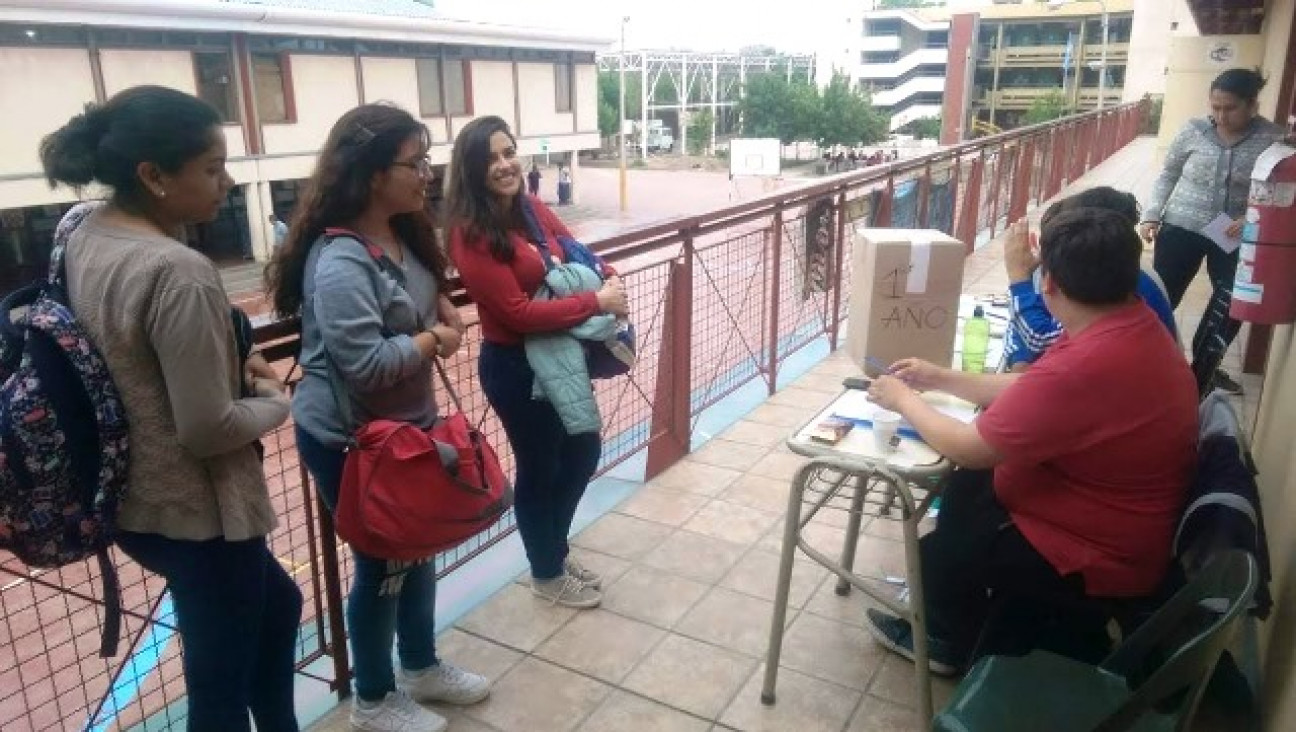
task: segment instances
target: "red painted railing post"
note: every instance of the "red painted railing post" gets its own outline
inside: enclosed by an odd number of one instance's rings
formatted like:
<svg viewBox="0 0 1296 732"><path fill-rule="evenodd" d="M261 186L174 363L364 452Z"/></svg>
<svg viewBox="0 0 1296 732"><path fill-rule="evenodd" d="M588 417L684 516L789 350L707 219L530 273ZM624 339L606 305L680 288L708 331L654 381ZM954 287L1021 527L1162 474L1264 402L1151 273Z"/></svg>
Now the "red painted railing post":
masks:
<svg viewBox="0 0 1296 732"><path fill-rule="evenodd" d="M894 187L894 175L888 175L885 186L872 219L871 226L877 228L886 228L891 226L893 213Z"/></svg>
<svg viewBox="0 0 1296 732"><path fill-rule="evenodd" d="M1030 190L1034 152L1034 144L1030 141L1025 141L1017 149L1016 169L1014 175L1008 210L1007 223L1010 224L1021 219L1026 215L1030 194Z"/></svg>
<svg viewBox="0 0 1296 732"><path fill-rule="evenodd" d="M843 276L844 270L844 253L846 241L847 215L847 199L845 187L837 195L837 214L836 245L834 249L834 263L829 280L832 293L828 335L831 351L837 350L839 343L839 334L842 317L841 310L842 290L845 285Z"/></svg>
<svg viewBox="0 0 1296 732"><path fill-rule="evenodd" d="M966 245L968 253L972 252L975 248L978 221L980 213L980 201L982 180L985 163L984 153L972 160L966 190L964 191L959 220L956 229L955 237Z"/></svg>
<svg viewBox="0 0 1296 732"><path fill-rule="evenodd" d="M944 232L948 235L954 236L958 226L957 215L959 211L958 203L961 190L962 156L955 157L954 165L951 170L950 185L950 205L952 209L950 219L949 229Z"/></svg>
<svg viewBox="0 0 1296 732"><path fill-rule="evenodd" d="M658 359L645 473L646 480L656 476L689 453L691 448L692 344L693 238L692 231L685 231L681 258L670 263L663 317L663 330Z"/></svg>
<svg viewBox="0 0 1296 732"><path fill-rule="evenodd" d="M923 229L930 228L929 223L929 201L931 185L931 165L930 162L925 165L922 176L920 180L919 196L916 220L916 226Z"/></svg>
<svg viewBox="0 0 1296 732"><path fill-rule="evenodd" d="M777 390L777 382L779 355L781 303L781 279L783 240L783 203L776 203L773 217L771 243L770 317L768 327L767 362L768 392L772 396Z"/></svg>
<svg viewBox="0 0 1296 732"><path fill-rule="evenodd" d="M994 179L991 183L992 187L991 215L988 223L990 239L993 239L996 235L999 216L1001 210L1000 201L1003 191L1007 186L1003 185L1006 176L1012 174L1014 167L1011 163L1008 150L1004 144L1000 144ZM1012 155L1016 156L1017 148L1012 148Z"/></svg>

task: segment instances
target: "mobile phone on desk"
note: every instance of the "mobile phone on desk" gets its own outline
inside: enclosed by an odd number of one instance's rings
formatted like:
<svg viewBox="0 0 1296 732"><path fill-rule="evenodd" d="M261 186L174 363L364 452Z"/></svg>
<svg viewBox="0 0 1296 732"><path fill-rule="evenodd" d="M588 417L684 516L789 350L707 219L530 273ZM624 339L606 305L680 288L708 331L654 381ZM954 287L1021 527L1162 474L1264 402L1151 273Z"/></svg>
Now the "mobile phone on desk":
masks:
<svg viewBox="0 0 1296 732"><path fill-rule="evenodd" d="M871 380L867 378L858 376L848 376L843 381L843 386L847 389L867 391L871 385Z"/></svg>

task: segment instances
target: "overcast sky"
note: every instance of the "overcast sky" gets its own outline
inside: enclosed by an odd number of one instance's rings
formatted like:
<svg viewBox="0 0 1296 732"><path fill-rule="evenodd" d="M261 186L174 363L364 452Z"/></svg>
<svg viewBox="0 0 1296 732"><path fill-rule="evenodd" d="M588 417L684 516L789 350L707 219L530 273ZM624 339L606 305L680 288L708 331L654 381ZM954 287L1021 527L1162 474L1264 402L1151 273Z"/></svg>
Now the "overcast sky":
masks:
<svg viewBox="0 0 1296 732"><path fill-rule="evenodd" d="M673 47L700 50L736 50L743 45L768 44L781 50L814 52L824 23L844 24L843 0L451 0L437 0L435 7L449 16L513 24L561 27L607 35L611 40L619 37L621 16L629 16L631 20L627 27L627 47L662 49Z"/></svg>

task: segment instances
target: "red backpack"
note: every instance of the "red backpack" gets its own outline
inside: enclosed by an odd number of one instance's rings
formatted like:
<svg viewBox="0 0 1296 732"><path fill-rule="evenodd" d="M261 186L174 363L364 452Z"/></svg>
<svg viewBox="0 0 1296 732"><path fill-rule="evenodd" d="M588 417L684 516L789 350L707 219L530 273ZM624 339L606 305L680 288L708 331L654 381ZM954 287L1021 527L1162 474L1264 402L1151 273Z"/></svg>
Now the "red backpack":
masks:
<svg viewBox="0 0 1296 732"><path fill-rule="evenodd" d="M427 430L410 423L381 419L362 424L352 436L347 453L335 516L336 533L360 553L382 559L409 561L423 559L453 548L496 523L513 504L513 489L491 445L469 422L440 360L433 362L456 412L438 420ZM345 423L354 424L345 389L330 362L330 384ZM324 233L330 242L339 236L357 239L383 267L383 251L352 231L331 228Z"/></svg>

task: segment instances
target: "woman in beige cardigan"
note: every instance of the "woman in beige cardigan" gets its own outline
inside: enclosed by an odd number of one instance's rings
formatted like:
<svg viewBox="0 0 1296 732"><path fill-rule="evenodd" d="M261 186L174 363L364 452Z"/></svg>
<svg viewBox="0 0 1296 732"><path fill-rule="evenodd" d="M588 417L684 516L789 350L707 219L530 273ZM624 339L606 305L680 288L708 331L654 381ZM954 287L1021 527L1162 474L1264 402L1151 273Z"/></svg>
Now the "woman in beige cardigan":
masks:
<svg viewBox="0 0 1296 732"><path fill-rule="evenodd" d="M213 262L182 243L184 226L213 220L233 184L225 169L226 149L219 116L210 106L184 93L160 87L135 87L77 116L42 142L41 159L49 181L78 187L97 182L113 192L107 204L90 214L69 238L66 255L70 301L77 317L103 355L127 411L131 455L128 489L118 516L117 546L143 567L164 577L172 596L183 646L190 732L251 730L250 714L260 732L297 731L293 705L294 644L301 613L301 592L268 549L267 536L277 523L254 442L285 421L289 409L282 385L262 358L254 357L241 369L225 293Z"/></svg>

